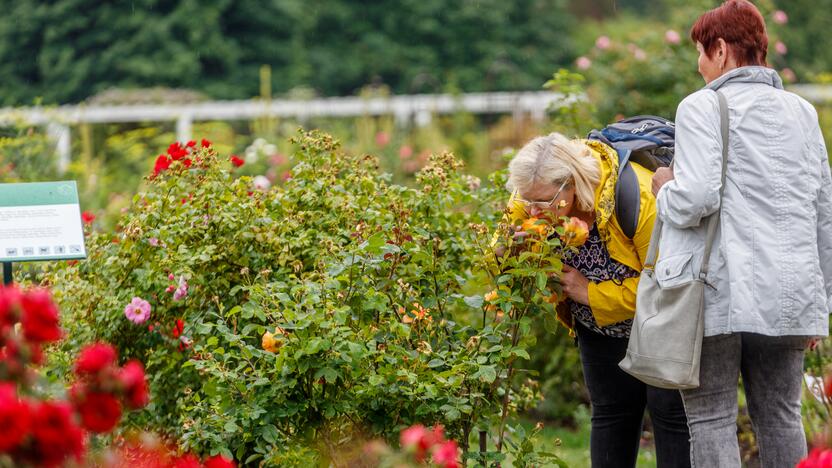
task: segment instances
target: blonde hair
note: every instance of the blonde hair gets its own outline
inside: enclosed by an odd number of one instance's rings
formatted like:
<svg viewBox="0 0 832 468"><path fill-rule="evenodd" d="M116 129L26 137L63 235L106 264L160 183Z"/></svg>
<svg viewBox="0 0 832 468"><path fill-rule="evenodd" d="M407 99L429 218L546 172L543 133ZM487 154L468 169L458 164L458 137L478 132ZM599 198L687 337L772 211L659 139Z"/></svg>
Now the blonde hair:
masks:
<svg viewBox="0 0 832 468"><path fill-rule="evenodd" d="M535 184L543 183L558 186L571 179L574 186L578 209L587 212L593 211L595 203L595 191L600 181L601 172L599 164L587 146L578 140L571 140L558 133L552 133L548 135L534 138L518 151L509 164L509 178L506 187L512 191L516 190L522 193L530 189Z"/></svg>

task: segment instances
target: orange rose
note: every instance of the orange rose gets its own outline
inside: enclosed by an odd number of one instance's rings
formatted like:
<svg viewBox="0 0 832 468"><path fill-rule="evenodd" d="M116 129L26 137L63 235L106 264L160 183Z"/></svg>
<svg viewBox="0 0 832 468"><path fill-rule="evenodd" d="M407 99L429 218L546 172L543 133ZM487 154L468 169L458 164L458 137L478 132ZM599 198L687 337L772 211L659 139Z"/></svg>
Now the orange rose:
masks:
<svg viewBox="0 0 832 468"><path fill-rule="evenodd" d="M588 238L589 230L587 224L583 221L576 217L571 217L564 225L564 232L561 238L564 244L569 247L578 247L584 244Z"/></svg>
<svg viewBox="0 0 832 468"><path fill-rule="evenodd" d="M263 349L269 352L275 353L282 345L283 343L279 337L275 337L272 333L267 331L262 337L261 344ZM276 333L281 334L282 330L278 328L281 331L276 331Z"/></svg>
<svg viewBox="0 0 832 468"><path fill-rule="evenodd" d="M491 302L497 299L498 295L497 291L496 289L484 295L485 302L486 301Z"/></svg>
<svg viewBox="0 0 832 468"><path fill-rule="evenodd" d="M545 222L546 221L536 217L532 217L525 220L522 224L522 230L528 233L533 233L542 236L548 234L549 229L549 225Z"/></svg>

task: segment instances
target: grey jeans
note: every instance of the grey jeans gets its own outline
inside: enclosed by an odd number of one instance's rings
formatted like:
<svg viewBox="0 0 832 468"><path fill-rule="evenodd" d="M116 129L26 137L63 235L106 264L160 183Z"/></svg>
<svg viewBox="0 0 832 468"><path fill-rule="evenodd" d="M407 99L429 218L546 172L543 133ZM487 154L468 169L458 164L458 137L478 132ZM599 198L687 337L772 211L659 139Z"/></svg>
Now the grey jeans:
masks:
<svg viewBox="0 0 832 468"><path fill-rule="evenodd" d="M703 338L699 388L681 391L691 433L691 466L698 468L733 468L741 466L736 424L738 413L738 377L742 375L748 409L756 439L763 468L793 467L808 452L801 417L801 397L804 354L809 337L801 336L773 337L748 333L737 333Z"/></svg>

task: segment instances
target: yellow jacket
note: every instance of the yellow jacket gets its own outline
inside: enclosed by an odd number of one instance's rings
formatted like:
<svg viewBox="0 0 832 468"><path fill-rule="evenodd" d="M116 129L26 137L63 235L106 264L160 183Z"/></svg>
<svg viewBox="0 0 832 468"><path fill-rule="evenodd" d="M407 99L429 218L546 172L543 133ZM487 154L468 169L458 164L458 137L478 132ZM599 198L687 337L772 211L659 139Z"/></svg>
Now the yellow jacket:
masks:
<svg viewBox="0 0 832 468"><path fill-rule="evenodd" d="M599 162L601 169L601 180L596 190L595 197L596 224L611 258L639 272L643 269L656 215L655 197L652 192L652 172L635 163L631 163L639 181L640 193L640 208L636 232L632 240L624 234L615 215L614 204L614 192L618 169L618 159L615 150L599 142L586 140L585 142ZM635 277L619 281L590 282L588 290L589 304L597 324L602 327L633 318L635 310L636 295L639 278Z"/></svg>

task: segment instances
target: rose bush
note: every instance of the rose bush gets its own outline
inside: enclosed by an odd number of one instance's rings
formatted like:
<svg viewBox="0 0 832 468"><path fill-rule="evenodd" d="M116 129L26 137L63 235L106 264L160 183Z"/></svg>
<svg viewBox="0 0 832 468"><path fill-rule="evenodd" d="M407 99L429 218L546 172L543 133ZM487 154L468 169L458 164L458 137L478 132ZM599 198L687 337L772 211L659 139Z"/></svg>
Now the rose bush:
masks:
<svg viewBox="0 0 832 468"><path fill-rule="evenodd" d="M255 463L288 465L335 460L358 441L394 433L415 423L441 424L458 443L464 456L503 459L495 446L503 422L540 399L534 381L521 368L533 341L512 336L512 319L498 326L480 321L488 277L482 269L477 242L486 241L472 225L496 223L502 213L504 174L498 173L488 187L461 172L461 163L449 153L434 155L416 176L416 187L393 185L372 156L346 154L326 135L304 132L296 138L290 180L269 189L256 188L251 177L237 177L238 161L215 153L208 142L172 146L158 158L146 186L120 220L116 234L92 231L87 241L88 260L51 266L43 276L70 317L66 353L83 343L100 340L115 343L124 355L145 361L154 398L147 410L131 416L130 423L164 432L195 451ZM489 453L476 455L470 445L481 433ZM509 427L510 444L501 451L521 450L522 442ZM528 319L517 332L531 333Z"/></svg>

